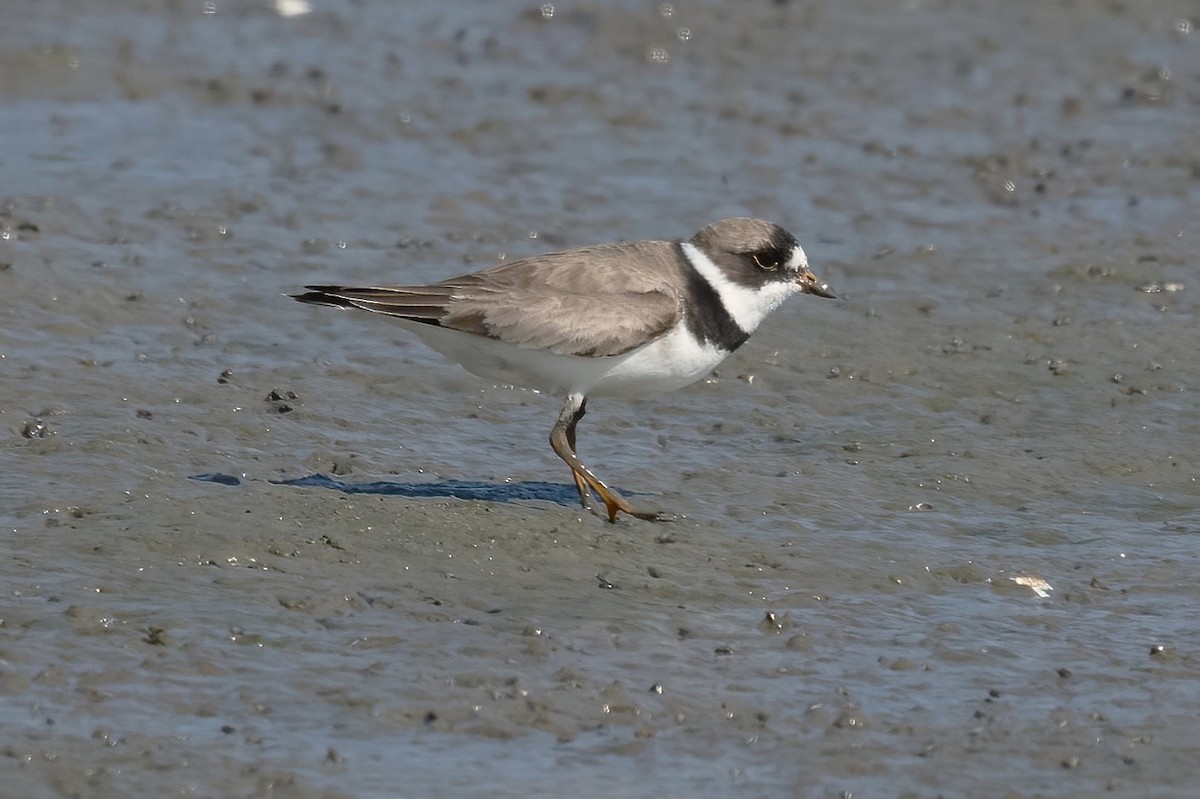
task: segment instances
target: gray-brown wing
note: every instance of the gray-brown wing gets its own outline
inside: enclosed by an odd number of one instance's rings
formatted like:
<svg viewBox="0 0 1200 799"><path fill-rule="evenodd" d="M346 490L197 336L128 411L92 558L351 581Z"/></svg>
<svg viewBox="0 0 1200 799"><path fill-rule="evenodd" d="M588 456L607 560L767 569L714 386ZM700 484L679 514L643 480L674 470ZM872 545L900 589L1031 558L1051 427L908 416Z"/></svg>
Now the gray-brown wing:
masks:
<svg viewBox="0 0 1200 799"><path fill-rule="evenodd" d="M668 242L640 242L599 246L539 256L429 285L356 288L313 285L309 294L297 296L301 301L359 308L490 337L525 348L546 350L557 354L596 357L621 354L668 333L680 319L683 305L677 287L680 267L676 246Z"/></svg>

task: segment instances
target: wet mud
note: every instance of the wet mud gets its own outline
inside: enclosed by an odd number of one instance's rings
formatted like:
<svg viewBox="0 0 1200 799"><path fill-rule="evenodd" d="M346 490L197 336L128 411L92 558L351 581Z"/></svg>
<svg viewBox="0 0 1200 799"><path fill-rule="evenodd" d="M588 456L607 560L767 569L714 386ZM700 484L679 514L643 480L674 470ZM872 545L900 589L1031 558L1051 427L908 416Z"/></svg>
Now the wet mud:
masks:
<svg viewBox="0 0 1200 799"><path fill-rule="evenodd" d="M10 796L907 796L1189 796L1197 780L1198 414L1197 243L1200 232L1200 20L1192 3L658 3L114 2L29 3L0 29L0 523L8 554L0 568L0 767ZM551 249L622 239L686 237L709 221L738 213L774 219L796 233L840 302L793 299L706 382L654 400L596 400L579 430L580 453L601 475L676 521L608 523L575 507L570 476L545 442L561 400L478 381L380 319L301 306L283 296L310 282L420 282Z"/></svg>

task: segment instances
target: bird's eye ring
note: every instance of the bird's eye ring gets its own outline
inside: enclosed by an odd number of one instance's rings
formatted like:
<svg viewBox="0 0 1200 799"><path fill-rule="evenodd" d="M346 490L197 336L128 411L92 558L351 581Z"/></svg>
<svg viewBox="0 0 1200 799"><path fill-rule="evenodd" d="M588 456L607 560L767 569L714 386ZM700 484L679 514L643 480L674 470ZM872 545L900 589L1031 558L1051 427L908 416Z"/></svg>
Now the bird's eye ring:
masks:
<svg viewBox="0 0 1200 799"><path fill-rule="evenodd" d="M758 267L766 271L774 271L779 268L780 262L774 258L768 253L753 253L752 258Z"/></svg>

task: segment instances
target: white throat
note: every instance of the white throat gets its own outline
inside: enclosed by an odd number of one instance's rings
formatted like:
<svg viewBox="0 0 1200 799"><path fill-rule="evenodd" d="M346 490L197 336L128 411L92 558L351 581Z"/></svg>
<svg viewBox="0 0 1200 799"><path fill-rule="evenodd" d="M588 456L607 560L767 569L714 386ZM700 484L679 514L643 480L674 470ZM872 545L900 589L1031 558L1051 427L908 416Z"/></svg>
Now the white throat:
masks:
<svg viewBox="0 0 1200 799"><path fill-rule="evenodd" d="M752 333L768 315L790 296L800 291L799 285L793 280L772 281L756 290L734 282L701 250L689 242L681 242L681 248L691 264L716 292L731 317L748 334Z"/></svg>

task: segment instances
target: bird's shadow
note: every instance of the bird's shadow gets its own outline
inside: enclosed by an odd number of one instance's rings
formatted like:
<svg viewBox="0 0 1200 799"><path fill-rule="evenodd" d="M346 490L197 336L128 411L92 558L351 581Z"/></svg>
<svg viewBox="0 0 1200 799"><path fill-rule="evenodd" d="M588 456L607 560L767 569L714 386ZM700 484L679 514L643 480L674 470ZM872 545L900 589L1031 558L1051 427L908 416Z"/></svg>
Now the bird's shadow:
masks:
<svg viewBox="0 0 1200 799"><path fill-rule="evenodd" d="M403 482L379 481L360 483L348 483L323 474L313 474L305 477L285 480L272 480L273 484L299 487L332 489L349 494L362 494L425 498L450 498L499 502L510 502L526 500L541 500L569 506L577 505L579 501L575 485L535 481L524 481L508 483L492 483L464 480L446 480L434 482Z"/></svg>
<svg viewBox="0 0 1200 799"><path fill-rule="evenodd" d="M451 498L497 502L511 502L529 500L549 501L566 506L576 506L579 502L577 490L574 485L539 481L525 481L506 483L492 483L462 480L448 480L433 482L404 482L380 481L357 483L346 482L324 474L311 474L305 477L268 481L274 485L330 489L345 493L423 498ZM241 481L237 476L216 473L193 475L190 479L232 486L240 485Z"/></svg>

